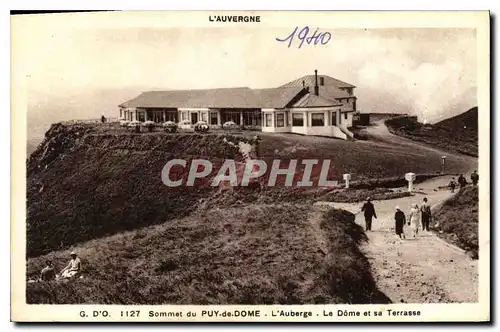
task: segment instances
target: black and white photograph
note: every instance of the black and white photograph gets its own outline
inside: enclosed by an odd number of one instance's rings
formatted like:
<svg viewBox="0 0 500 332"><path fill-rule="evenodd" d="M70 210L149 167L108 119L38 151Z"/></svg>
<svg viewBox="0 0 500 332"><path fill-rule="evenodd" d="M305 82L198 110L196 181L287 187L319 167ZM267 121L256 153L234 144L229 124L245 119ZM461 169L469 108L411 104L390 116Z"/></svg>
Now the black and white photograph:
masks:
<svg viewBox="0 0 500 332"><path fill-rule="evenodd" d="M489 12L479 12L171 12L120 12L28 14L11 16L12 43L13 139L16 145L12 203L21 208L12 215L12 318L17 321L126 321L294 321L298 322L455 321L489 321L490 297Z"/></svg>

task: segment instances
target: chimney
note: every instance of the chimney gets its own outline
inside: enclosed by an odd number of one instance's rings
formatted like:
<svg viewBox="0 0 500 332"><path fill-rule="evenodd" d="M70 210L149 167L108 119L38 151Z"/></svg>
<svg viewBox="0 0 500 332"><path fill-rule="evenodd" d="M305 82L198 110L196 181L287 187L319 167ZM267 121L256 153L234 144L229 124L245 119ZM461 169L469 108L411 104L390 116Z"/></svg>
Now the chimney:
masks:
<svg viewBox="0 0 500 332"><path fill-rule="evenodd" d="M317 96L319 96L319 90L318 81L317 70L315 70L315 79L314 94Z"/></svg>

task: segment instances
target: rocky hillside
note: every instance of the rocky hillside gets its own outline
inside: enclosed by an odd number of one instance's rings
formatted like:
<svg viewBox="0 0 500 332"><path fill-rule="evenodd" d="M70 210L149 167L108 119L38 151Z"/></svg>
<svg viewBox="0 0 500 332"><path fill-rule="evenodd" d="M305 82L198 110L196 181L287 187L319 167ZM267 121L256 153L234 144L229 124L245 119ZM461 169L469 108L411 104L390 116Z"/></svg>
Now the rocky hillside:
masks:
<svg viewBox="0 0 500 332"><path fill-rule="evenodd" d="M194 210L201 201L211 195L217 188L211 187L208 181L196 182L196 186L167 187L161 180L161 171L168 160L181 157L189 161L195 158L209 158L215 165L222 164L224 158L239 160L243 158L237 146L228 144L223 136L207 135L155 135L124 133L99 133L95 127L83 125L67 125L55 124L47 133L44 141L30 157L27 163L27 256L36 256L58 249L62 249L76 243L141 227L164 222L174 217L185 215ZM189 169L179 168L173 176L185 178Z"/></svg>
<svg viewBox="0 0 500 332"><path fill-rule="evenodd" d="M444 149L476 157L478 156L478 108L474 107L466 112L454 117L444 120L433 125L418 122L416 117L399 117L384 121L392 133L399 135L418 141L437 146Z"/></svg>
<svg viewBox="0 0 500 332"><path fill-rule="evenodd" d="M43 141L30 156L27 162L27 254L31 257L66 248L77 243L167 221L175 217L184 216L200 208L208 209L215 206L227 207L251 203L268 204L278 202L311 202L328 192L325 188L311 187L284 187L285 176L278 177L278 186L238 187L228 191L210 186L211 177L205 181L197 180L196 186L167 187L161 180L161 171L168 160L182 158L189 162L194 159L209 159L214 165L213 176L225 159L232 159L243 162L245 157L238 142L255 146L252 136L235 136L212 133L201 135L189 133L171 135L160 132L135 134L114 124L54 124L47 133ZM352 173L352 188L369 189L380 187L404 186L406 182L402 177L407 170L419 174L417 179L432 176L440 167L440 155L424 155L418 150L409 151L403 147L388 148L384 145L369 145L335 139L297 136L262 135L262 141L259 145L259 157L268 163L267 177L274 159L281 159L281 168L291 159L309 159L331 159L329 179L340 180L343 173ZM189 168L179 168L173 176L186 179ZM317 184L321 166L312 169L312 179ZM459 165L450 159L450 170L458 170ZM295 181L302 179L302 169L297 169ZM402 152L406 157L401 159Z"/></svg>
<svg viewBox="0 0 500 332"><path fill-rule="evenodd" d="M318 189L278 187L264 189L260 187L231 188L226 186L210 187L211 180L196 182L196 186L167 187L161 180L161 172L167 160L183 158L189 161L195 158L209 159L214 165L215 173L225 159L244 160L248 155L241 146L255 146L251 138L212 134L199 135L195 134L134 133L101 125L55 124L46 134L44 140L27 160L27 279L37 279L46 259L52 260L58 273L67 262L69 251L76 250L82 260L83 278L68 283L61 281L27 283L26 299L28 303L146 304L290 304L313 303L388 303L389 299L377 289L367 258L359 249L360 242L367 240L363 229L354 223L354 214L339 210L316 210L310 201L322 192ZM187 170L181 167L172 177L186 179Z"/></svg>

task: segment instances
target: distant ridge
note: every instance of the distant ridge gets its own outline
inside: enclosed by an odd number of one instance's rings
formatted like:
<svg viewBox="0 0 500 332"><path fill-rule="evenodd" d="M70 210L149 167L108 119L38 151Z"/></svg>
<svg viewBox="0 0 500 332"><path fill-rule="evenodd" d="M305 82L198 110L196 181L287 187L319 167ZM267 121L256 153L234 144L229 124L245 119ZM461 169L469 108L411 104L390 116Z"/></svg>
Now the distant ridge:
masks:
<svg viewBox="0 0 500 332"><path fill-rule="evenodd" d="M478 108L474 107L459 115L444 120L433 125L429 124L425 125L417 121L417 117L395 117L384 122L392 133L414 140L437 146L446 150L477 157L478 155Z"/></svg>
<svg viewBox="0 0 500 332"><path fill-rule="evenodd" d="M444 120L439 122L434 125L435 126L441 127L454 130L460 130L468 128L472 131L477 131L478 125L478 107L474 107L463 113L453 117Z"/></svg>

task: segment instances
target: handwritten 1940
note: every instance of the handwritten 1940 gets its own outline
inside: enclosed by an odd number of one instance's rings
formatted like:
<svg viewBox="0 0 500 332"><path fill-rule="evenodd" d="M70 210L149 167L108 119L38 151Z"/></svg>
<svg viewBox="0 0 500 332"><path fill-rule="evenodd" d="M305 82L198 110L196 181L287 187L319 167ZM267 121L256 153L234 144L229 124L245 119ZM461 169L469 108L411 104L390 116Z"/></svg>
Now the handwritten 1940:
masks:
<svg viewBox="0 0 500 332"><path fill-rule="evenodd" d="M285 39L275 38L279 42L288 42L288 49L292 46L294 39L298 39L300 41L297 48L301 48L304 43L317 45L319 43L322 45L326 45L331 39L331 34L328 32L320 32L318 27L311 36L309 34L311 30L308 25L306 26L299 31L299 27L295 27L295 28Z"/></svg>

